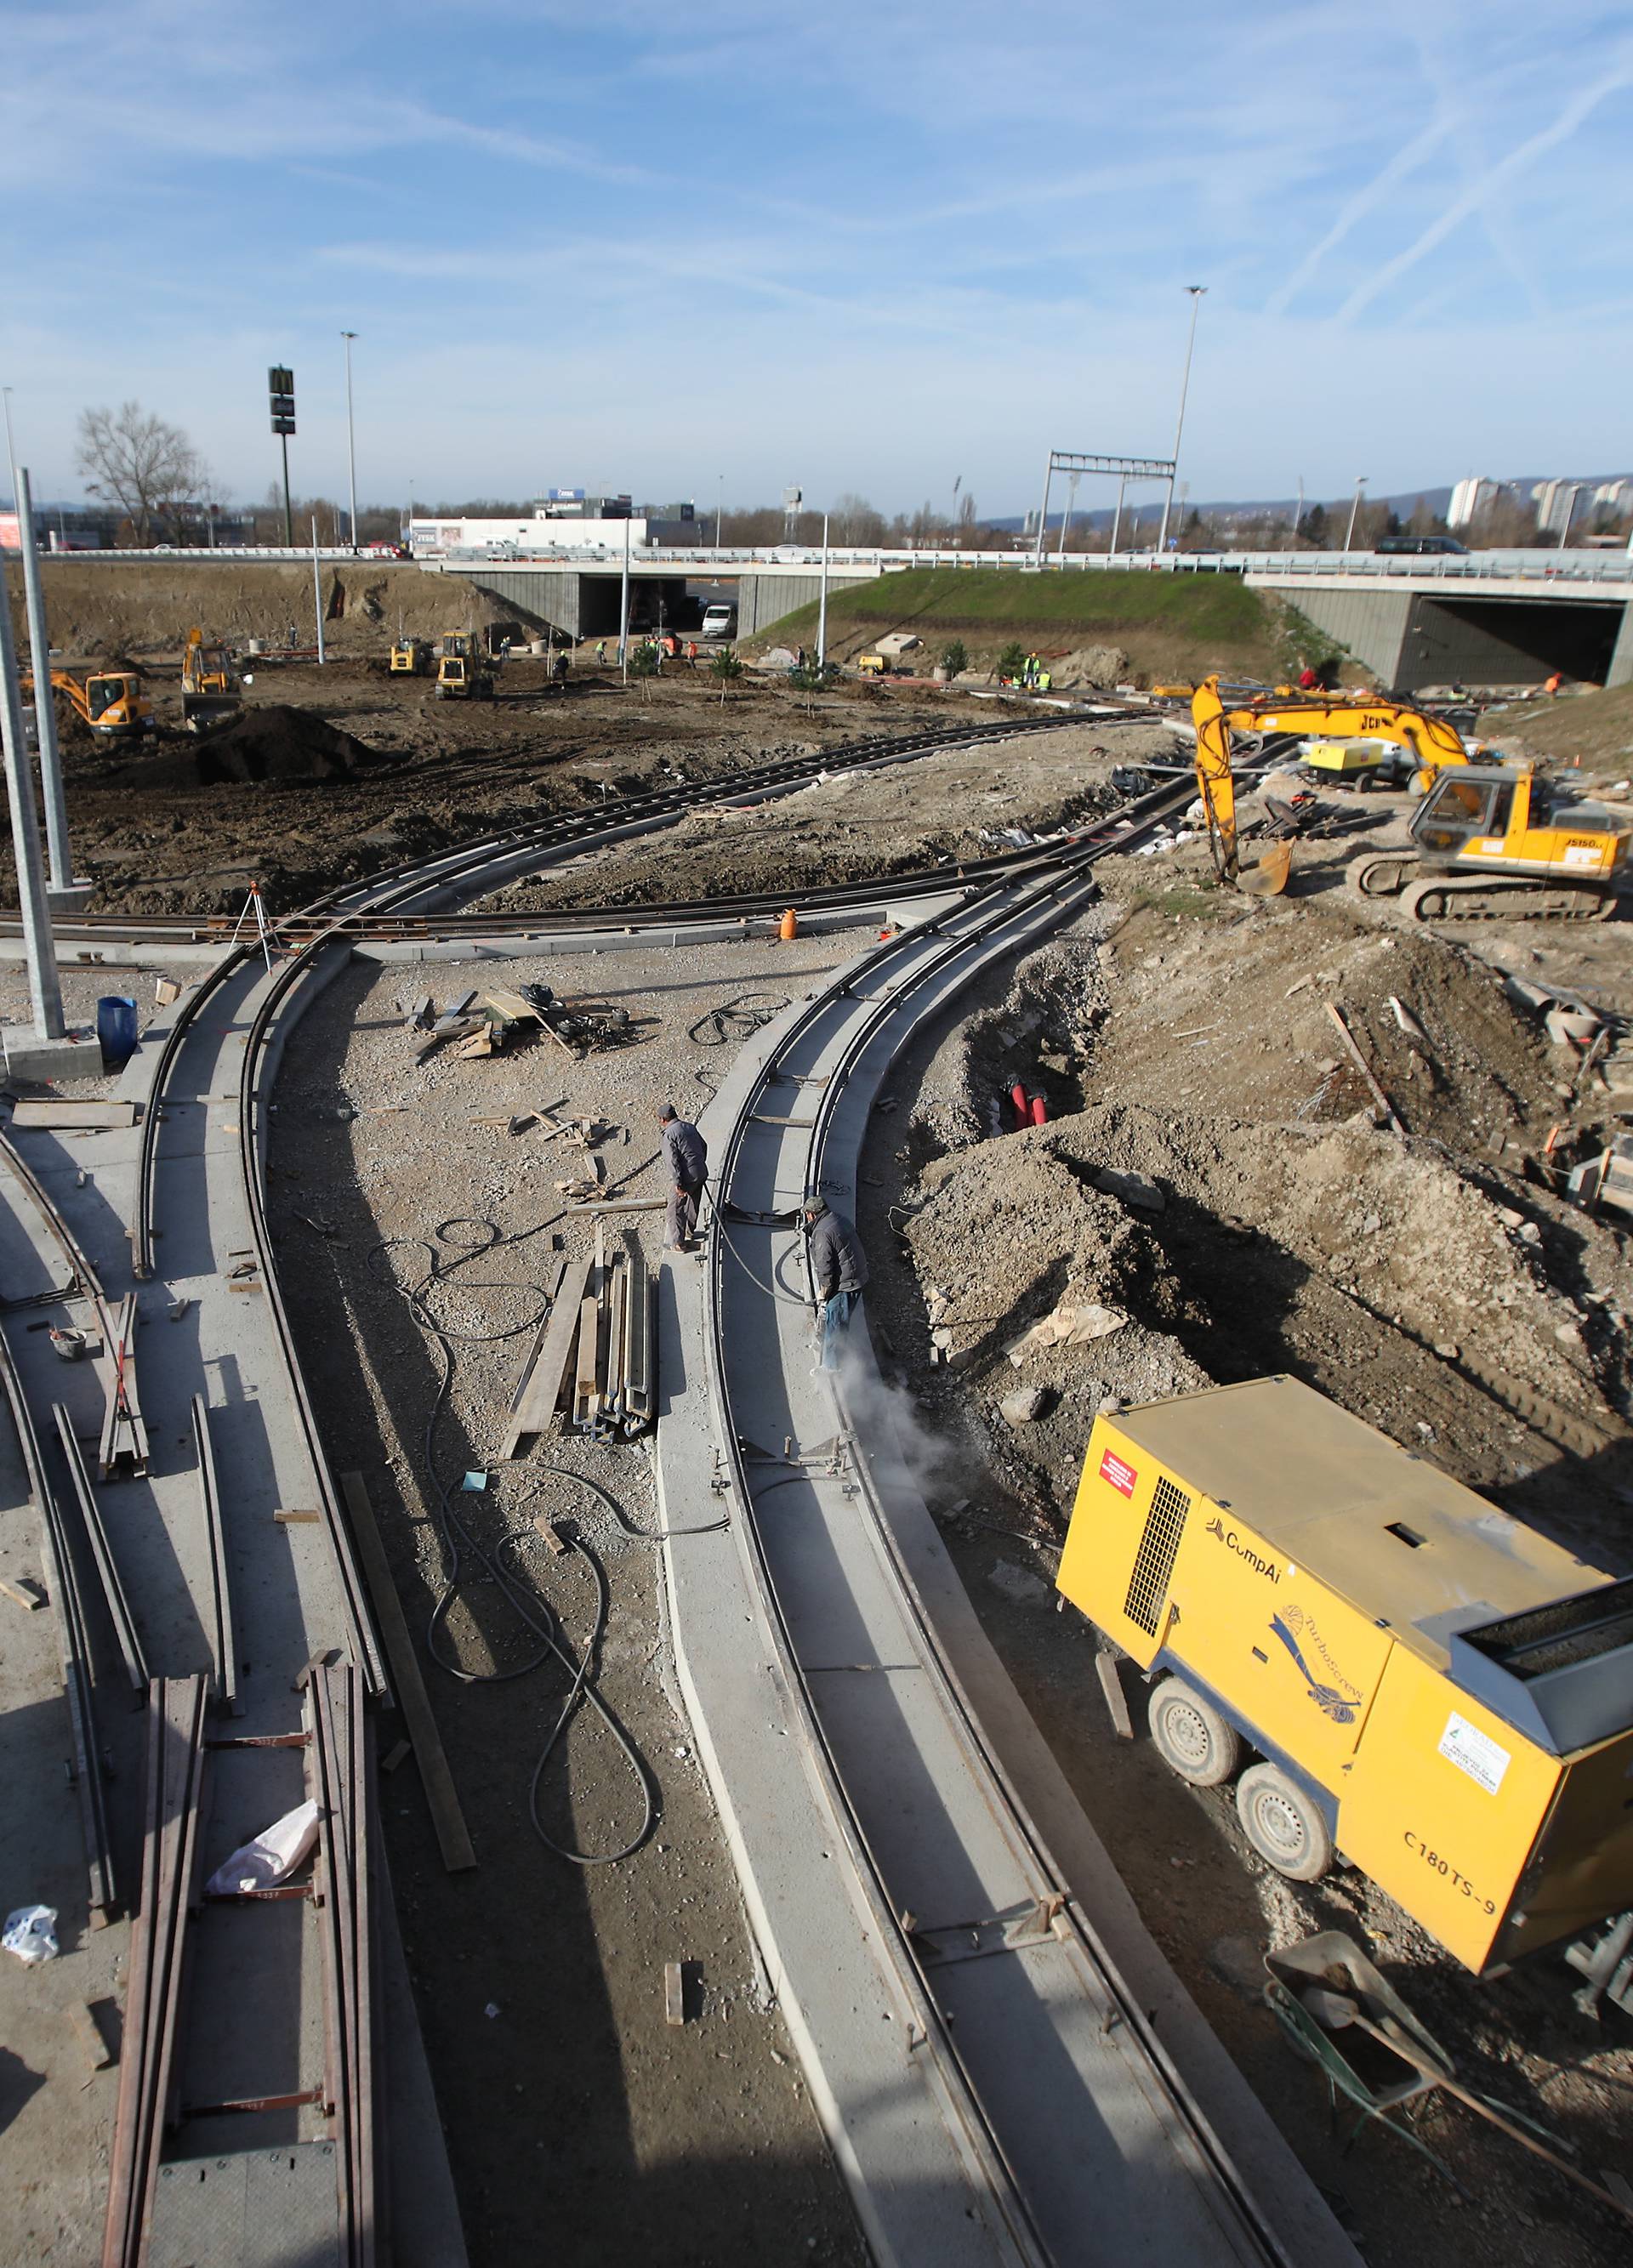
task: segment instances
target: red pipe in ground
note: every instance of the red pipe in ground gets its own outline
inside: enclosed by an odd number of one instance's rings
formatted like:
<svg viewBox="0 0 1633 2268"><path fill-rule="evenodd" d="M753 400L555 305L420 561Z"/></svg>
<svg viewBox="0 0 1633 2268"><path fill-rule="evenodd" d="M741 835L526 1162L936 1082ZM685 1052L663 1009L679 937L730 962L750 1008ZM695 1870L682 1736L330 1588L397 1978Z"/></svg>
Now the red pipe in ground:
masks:
<svg viewBox="0 0 1633 2268"><path fill-rule="evenodd" d="M1018 1081L1011 1087L1009 1098L1016 1116L1016 1123L1018 1127L1025 1127L1030 1122L1030 1110L1025 1090L1022 1083Z"/></svg>
<svg viewBox="0 0 1633 2268"><path fill-rule="evenodd" d="M1042 1126L1047 1123L1047 1114L1045 1098L1040 1094L1035 1094L1031 1098L1030 1109L1030 1122L1036 1126Z"/></svg>

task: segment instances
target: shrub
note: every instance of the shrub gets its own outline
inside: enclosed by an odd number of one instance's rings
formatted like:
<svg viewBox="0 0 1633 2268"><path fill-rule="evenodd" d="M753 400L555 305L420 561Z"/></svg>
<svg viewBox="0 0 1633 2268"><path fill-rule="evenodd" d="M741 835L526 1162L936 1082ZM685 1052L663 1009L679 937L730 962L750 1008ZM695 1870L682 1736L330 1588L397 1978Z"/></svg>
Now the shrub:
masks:
<svg viewBox="0 0 1633 2268"><path fill-rule="evenodd" d="M1018 678L1024 667L1027 659L1027 649L1018 641L1012 641L1001 651L996 665L997 674L1001 678Z"/></svg>
<svg viewBox="0 0 1633 2268"><path fill-rule="evenodd" d="M966 648L960 639L953 638L941 654L941 664L947 670L950 680L955 679L970 666Z"/></svg>

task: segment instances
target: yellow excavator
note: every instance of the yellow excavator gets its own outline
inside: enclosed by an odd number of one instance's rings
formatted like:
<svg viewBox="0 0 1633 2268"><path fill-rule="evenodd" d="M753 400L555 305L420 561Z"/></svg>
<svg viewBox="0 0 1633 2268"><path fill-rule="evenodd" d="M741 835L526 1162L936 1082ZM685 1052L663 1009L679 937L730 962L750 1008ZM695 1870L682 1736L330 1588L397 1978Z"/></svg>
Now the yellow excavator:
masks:
<svg viewBox="0 0 1633 2268"><path fill-rule="evenodd" d="M1470 753L1453 725L1446 719L1387 699L1362 702L1349 695L1320 696L1278 687L1275 693L1226 712L1227 724L1234 730L1298 735L1304 740L1301 759L1307 767L1334 784L1410 785L1416 793L1427 793L1442 766L1468 762Z"/></svg>
<svg viewBox="0 0 1633 2268"><path fill-rule="evenodd" d="M235 716L243 706L240 683L225 644L204 642L203 630L196 626L188 630L181 669L182 722L185 729L197 733Z"/></svg>
<svg viewBox="0 0 1633 2268"><path fill-rule="evenodd" d="M1271 844L1253 867L1243 872L1238 860L1230 726L1236 713L1224 711L1216 674L1201 681L1193 695L1191 707L1195 735L1195 768L1216 870L1220 880L1252 895L1279 895L1285 890L1290 869L1291 844L1285 841Z"/></svg>
<svg viewBox="0 0 1633 2268"><path fill-rule="evenodd" d="M403 636L390 648L389 674L404 674L419 676L430 674L433 665L433 654L430 642L421 637Z"/></svg>
<svg viewBox="0 0 1633 2268"><path fill-rule="evenodd" d="M1393 897L1409 917L1422 921L1550 916L1609 918L1621 903L1633 831L1626 815L1570 799L1557 784L1536 776L1528 762L1468 762L1439 774L1411 816L1408 845L1369 850L1352 861L1345 876L1350 889L1363 898Z"/></svg>
<svg viewBox="0 0 1633 2268"><path fill-rule="evenodd" d="M137 673L123 671L90 672L82 682L65 672L53 671L50 677L51 687L67 698L81 719L94 732L114 737L135 737L154 729L154 712L141 689L141 680ZM26 673L20 682L24 701L33 700L33 680Z"/></svg>

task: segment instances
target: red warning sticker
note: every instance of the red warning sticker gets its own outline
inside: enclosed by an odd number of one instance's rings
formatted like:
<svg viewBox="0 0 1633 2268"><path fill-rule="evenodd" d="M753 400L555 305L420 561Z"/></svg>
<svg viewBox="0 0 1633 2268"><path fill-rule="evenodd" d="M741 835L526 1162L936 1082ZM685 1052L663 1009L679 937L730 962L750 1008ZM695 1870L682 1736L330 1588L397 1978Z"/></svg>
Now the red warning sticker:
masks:
<svg viewBox="0 0 1633 2268"><path fill-rule="evenodd" d="M1099 1476L1127 1498L1132 1498L1137 1481L1136 1470L1108 1449L1103 1454L1099 1469Z"/></svg>

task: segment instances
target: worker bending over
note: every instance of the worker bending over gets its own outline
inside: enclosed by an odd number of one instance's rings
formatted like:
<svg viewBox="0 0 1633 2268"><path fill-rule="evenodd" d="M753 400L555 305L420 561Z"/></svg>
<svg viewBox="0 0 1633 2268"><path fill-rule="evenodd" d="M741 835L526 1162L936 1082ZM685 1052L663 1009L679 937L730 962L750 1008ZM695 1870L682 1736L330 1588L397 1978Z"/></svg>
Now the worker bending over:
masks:
<svg viewBox="0 0 1633 2268"><path fill-rule="evenodd" d="M829 1372L838 1371L839 1345L861 1302L862 1291L868 1279L868 1265L854 1226L841 1215L831 1210L820 1195L812 1195L803 1205L810 1275L821 1331L820 1369Z"/></svg>
<svg viewBox="0 0 1633 2268"><path fill-rule="evenodd" d="M706 1178L706 1144L696 1126L680 1118L672 1104L665 1103L659 1110L662 1142L671 1185L666 1213L665 1249L686 1251L693 1249L698 1218L698 1202Z"/></svg>

